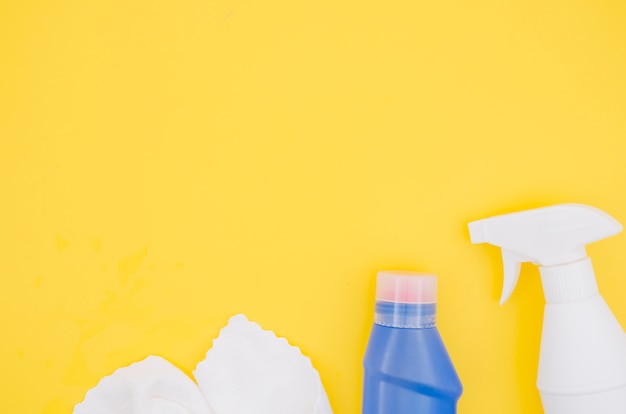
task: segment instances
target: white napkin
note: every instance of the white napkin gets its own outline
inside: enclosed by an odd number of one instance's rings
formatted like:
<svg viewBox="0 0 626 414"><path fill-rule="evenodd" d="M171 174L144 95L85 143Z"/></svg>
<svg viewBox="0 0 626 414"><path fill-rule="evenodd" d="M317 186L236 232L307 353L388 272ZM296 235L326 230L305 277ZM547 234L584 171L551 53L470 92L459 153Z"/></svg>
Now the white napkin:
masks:
<svg viewBox="0 0 626 414"><path fill-rule="evenodd" d="M331 409L318 372L314 369L309 358L303 356L299 348L289 345L286 339L277 337L272 331L263 330L258 324L251 322L243 315L237 315L230 318L228 325L221 330L219 337L215 340L204 361L200 362L193 373L203 393L217 414L333 414Z"/></svg>
<svg viewBox="0 0 626 414"><path fill-rule="evenodd" d="M289 345L285 338L277 338L274 332L263 330L257 323L251 322L243 315L234 315L221 331L212 348L207 353L205 360L199 363L194 371L199 387L181 371L163 358L150 356L144 360L118 370L103 379L87 393L83 402L75 406L72 414L333 414L318 373L313 367L309 358L302 355L299 348Z"/></svg>
<svg viewBox="0 0 626 414"><path fill-rule="evenodd" d="M78 414L214 414L196 384L180 370L164 359L156 356L150 356L127 367L117 369L114 373L100 380L96 387L92 389L87 393L83 402L75 406L73 413Z"/></svg>

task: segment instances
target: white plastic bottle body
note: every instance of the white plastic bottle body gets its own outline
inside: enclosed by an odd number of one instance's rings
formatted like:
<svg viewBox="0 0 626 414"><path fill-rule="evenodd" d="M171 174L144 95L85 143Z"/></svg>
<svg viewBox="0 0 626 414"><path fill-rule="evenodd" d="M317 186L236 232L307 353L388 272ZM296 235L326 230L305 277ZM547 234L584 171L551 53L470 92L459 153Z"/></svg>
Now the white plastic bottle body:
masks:
<svg viewBox="0 0 626 414"><path fill-rule="evenodd" d="M626 414L626 334L600 294L573 302L557 303L548 303L545 308L537 385L540 392L545 414Z"/></svg>

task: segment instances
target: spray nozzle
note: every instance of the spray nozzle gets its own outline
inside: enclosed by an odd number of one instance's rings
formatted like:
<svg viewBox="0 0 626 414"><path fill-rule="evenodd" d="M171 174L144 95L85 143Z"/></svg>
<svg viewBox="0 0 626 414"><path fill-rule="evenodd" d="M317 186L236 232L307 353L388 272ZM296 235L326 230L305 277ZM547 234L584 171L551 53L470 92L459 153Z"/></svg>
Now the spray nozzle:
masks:
<svg viewBox="0 0 626 414"><path fill-rule="evenodd" d="M503 291L500 303L503 304L509 298L516 286L522 262L530 262L543 266L550 266L566 264L586 257L585 245L619 233L622 229L622 225L603 211L589 206L577 204L563 204L486 218L469 223L471 243L488 243L502 248L504 275Z"/></svg>

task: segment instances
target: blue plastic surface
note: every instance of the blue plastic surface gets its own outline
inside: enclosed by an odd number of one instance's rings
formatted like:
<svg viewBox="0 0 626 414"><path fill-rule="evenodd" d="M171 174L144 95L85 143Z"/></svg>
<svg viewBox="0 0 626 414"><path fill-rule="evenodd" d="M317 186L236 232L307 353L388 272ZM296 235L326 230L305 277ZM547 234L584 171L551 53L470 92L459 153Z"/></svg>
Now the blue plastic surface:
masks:
<svg viewBox="0 0 626 414"><path fill-rule="evenodd" d="M371 333L364 361L363 414L454 414L457 410L457 403L462 393L462 385L436 327L422 328L399 328L374 324Z"/></svg>

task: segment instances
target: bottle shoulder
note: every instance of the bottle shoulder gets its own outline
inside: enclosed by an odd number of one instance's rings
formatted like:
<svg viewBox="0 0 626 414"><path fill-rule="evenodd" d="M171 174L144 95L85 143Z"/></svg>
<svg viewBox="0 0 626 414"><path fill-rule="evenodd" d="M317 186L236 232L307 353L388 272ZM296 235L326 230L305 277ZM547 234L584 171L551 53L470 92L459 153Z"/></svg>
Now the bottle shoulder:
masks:
<svg viewBox="0 0 626 414"><path fill-rule="evenodd" d="M421 329L408 329L387 327L374 324L364 359L364 367L367 375L375 375L386 381L396 381L400 385L429 386L452 393L460 393L462 389L461 384L455 369L441 337L436 327Z"/></svg>

